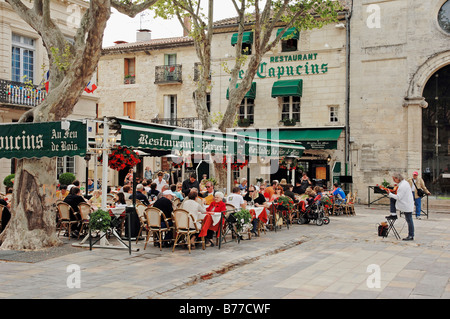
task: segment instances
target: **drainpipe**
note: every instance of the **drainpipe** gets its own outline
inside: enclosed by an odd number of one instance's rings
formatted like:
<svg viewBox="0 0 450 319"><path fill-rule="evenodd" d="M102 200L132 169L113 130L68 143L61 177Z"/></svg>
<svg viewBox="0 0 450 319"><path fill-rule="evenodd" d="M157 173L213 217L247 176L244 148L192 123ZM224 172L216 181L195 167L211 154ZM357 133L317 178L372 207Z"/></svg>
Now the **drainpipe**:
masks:
<svg viewBox="0 0 450 319"><path fill-rule="evenodd" d="M346 89L345 122L345 175L347 176L349 172L350 150L350 115L349 117L350 109L350 24L351 10L350 13L346 13L345 17L346 23Z"/></svg>

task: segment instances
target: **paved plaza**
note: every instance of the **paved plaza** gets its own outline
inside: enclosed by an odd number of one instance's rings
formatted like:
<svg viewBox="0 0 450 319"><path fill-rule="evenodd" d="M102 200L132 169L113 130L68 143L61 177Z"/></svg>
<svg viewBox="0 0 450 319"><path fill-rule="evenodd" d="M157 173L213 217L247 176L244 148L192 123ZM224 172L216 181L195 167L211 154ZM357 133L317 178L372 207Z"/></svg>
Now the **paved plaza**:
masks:
<svg viewBox="0 0 450 319"><path fill-rule="evenodd" d="M398 240L392 235L386 238L377 236L377 226L388 213L388 207L358 205L356 209L357 216L332 216L329 225L292 225L289 230L285 228L276 232L270 231L256 238L239 242L231 241L223 244L220 251L216 245L205 250L198 248L190 253L185 249L177 247L174 253L168 248L163 248L162 252L151 244L143 251L144 241L132 246L140 250L130 253L126 250L96 248L92 250L70 246L77 240L64 238L65 245L45 252L24 252L0 251L0 298L79 299L170 299L292 299L303 298L342 299L352 298L363 299L387 298L392 299L426 298L445 299L450 298L450 214L430 212L430 218L414 219L416 231L415 240L410 242ZM407 226L403 216L395 224L402 238L407 236Z"/></svg>

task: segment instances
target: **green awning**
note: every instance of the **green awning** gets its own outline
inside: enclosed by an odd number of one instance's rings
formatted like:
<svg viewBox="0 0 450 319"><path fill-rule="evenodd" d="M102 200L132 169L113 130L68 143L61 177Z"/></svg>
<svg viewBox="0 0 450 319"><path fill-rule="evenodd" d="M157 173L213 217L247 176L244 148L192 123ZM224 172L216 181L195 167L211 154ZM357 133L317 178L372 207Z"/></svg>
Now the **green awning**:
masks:
<svg viewBox="0 0 450 319"><path fill-rule="evenodd" d="M197 130L170 126L127 119L117 118L117 122L120 124L121 138L121 145L129 147L158 150L170 151L174 154L179 153L227 154L238 154L254 156L284 156L288 155L301 156L305 147L297 143L277 141L244 136L233 133L228 133Z"/></svg>
<svg viewBox="0 0 450 319"><path fill-rule="evenodd" d="M302 145L307 149L337 149L337 142L344 128L312 128L308 129L302 128L298 128L288 129L283 127L275 129L268 129L242 130L237 129L236 132L240 135L255 137L262 139L272 139L282 141L294 141Z"/></svg>
<svg viewBox="0 0 450 319"><path fill-rule="evenodd" d="M27 123L0 123L0 158L32 158L74 156L83 156L86 154L87 142L87 124L77 121L68 121L57 122Z"/></svg>
<svg viewBox="0 0 450 319"><path fill-rule="evenodd" d="M289 39L294 39L298 40L299 38L299 33L297 29L295 28L288 28L284 33L281 38L282 40ZM277 32L276 36L277 36L282 32L283 28L281 28L277 30Z"/></svg>
<svg viewBox="0 0 450 319"><path fill-rule="evenodd" d="M272 95L270 95L274 98L277 97L294 96L301 97L302 95L302 79L298 79L294 80L283 80L275 82L272 87Z"/></svg>
<svg viewBox="0 0 450 319"><path fill-rule="evenodd" d="M256 82L252 82L251 86L249 90L244 97L244 98L255 99L256 95ZM229 97L229 89L227 89L226 98L228 101ZM239 84L236 84L236 88L238 88Z"/></svg>
<svg viewBox="0 0 450 319"><path fill-rule="evenodd" d="M248 31L243 33L243 39L242 43L253 44L253 33L252 31ZM231 45L233 46L237 44L238 38L238 33L234 33L232 36L231 41Z"/></svg>

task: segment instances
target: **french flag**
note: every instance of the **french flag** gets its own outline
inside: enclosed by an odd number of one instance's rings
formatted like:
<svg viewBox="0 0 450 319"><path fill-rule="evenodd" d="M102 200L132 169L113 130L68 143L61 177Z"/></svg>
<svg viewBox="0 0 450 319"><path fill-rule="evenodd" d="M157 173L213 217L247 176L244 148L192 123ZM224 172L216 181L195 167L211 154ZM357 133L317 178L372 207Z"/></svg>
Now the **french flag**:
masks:
<svg viewBox="0 0 450 319"><path fill-rule="evenodd" d="M44 83L46 91L48 94L49 88L49 72L48 70L45 74L44 79Z"/></svg>
<svg viewBox="0 0 450 319"><path fill-rule="evenodd" d="M96 90L97 86L93 83L89 82L84 90L88 93L92 93Z"/></svg>

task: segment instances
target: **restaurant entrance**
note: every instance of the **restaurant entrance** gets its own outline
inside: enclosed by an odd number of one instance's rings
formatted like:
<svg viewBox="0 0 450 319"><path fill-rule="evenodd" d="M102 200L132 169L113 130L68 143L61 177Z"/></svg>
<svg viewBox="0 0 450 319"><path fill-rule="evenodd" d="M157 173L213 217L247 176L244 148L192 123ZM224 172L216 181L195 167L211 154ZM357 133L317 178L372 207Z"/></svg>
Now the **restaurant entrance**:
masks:
<svg viewBox="0 0 450 319"><path fill-rule="evenodd" d="M429 107L423 109L422 114L422 175L428 189L433 195L450 196L450 65L440 69L430 77L424 89L423 95Z"/></svg>

